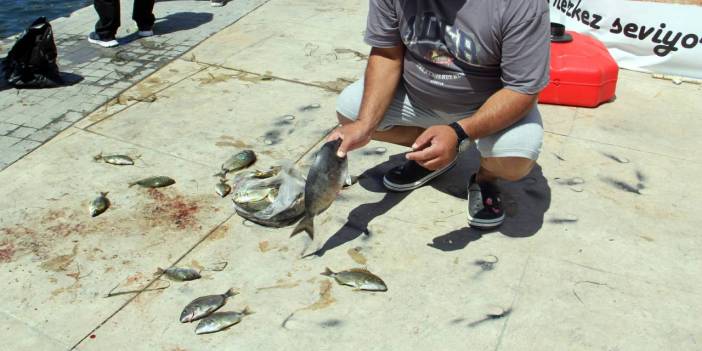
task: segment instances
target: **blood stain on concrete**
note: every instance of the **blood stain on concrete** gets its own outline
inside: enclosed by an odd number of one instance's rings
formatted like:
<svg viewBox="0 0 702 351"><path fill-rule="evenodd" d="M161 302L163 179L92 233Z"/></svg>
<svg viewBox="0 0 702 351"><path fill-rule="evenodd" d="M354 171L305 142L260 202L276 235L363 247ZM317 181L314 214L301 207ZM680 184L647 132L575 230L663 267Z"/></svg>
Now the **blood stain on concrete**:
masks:
<svg viewBox="0 0 702 351"><path fill-rule="evenodd" d="M196 201L189 200L178 194L174 195L168 195L157 189L149 189L147 192L149 196L154 202L148 206L145 212L147 218L152 222L157 222L164 221L167 223L172 224L179 229L184 229L196 227L197 222L194 215L199 211L200 207Z"/></svg>
<svg viewBox="0 0 702 351"><path fill-rule="evenodd" d="M13 243L11 242L5 242L1 244L0 245L0 263L4 263L11 262L13 257L15 253L15 248Z"/></svg>

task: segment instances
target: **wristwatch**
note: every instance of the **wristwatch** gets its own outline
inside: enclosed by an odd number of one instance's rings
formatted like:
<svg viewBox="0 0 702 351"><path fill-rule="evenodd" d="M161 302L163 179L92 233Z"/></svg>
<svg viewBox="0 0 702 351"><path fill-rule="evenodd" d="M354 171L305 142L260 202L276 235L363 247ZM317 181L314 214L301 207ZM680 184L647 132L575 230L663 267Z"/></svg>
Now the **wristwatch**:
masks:
<svg viewBox="0 0 702 351"><path fill-rule="evenodd" d="M461 125L457 122L454 122L448 125L455 131L455 132L457 136L457 149L458 151L462 151L466 148L464 147L470 144L470 138Z"/></svg>

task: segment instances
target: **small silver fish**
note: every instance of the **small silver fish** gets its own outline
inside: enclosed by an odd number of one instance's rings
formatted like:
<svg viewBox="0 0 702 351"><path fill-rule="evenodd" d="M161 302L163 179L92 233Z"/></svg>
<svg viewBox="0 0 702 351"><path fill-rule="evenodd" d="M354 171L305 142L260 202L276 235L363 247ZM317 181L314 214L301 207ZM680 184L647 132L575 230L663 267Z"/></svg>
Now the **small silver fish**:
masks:
<svg viewBox="0 0 702 351"><path fill-rule="evenodd" d="M134 165L134 161L131 157L124 155L103 155L101 153L93 157L95 161L102 160L107 163L115 165Z"/></svg>
<svg viewBox="0 0 702 351"><path fill-rule="evenodd" d="M240 312L233 311L227 312L216 312L209 316L202 319L195 329L195 333L198 334L214 333L225 329L240 322L244 317L253 313L247 307Z"/></svg>
<svg viewBox="0 0 702 351"><path fill-rule="evenodd" d="M334 272L327 268L326 268L325 272L321 273L323 275L333 277L339 284L354 287L360 290L375 291L387 291L387 287L383 280L377 276L365 269L357 268L346 270L347 271Z"/></svg>
<svg viewBox="0 0 702 351"><path fill-rule="evenodd" d="M227 298L234 296L239 293L230 288L228 291L221 295L210 295L197 298L191 302L185 307L180 316L180 321L184 323L187 322L191 322L200 319L209 315L213 312L222 307L226 302Z"/></svg>
<svg viewBox="0 0 702 351"><path fill-rule="evenodd" d="M256 158L255 153L251 150L244 150L232 156L223 163L221 167L222 171L219 175L228 173L240 170L249 166L255 162Z"/></svg>
<svg viewBox="0 0 702 351"><path fill-rule="evenodd" d="M139 180L135 182L129 183L129 187L136 185L141 185L139 186L150 188L154 188L165 187L170 185L175 184L175 180L169 177L165 176L155 176Z"/></svg>
<svg viewBox="0 0 702 351"><path fill-rule="evenodd" d="M226 183L226 180L222 179L219 183L215 185L215 190L217 194L221 197L225 197L230 193L232 189L230 185Z"/></svg>
<svg viewBox="0 0 702 351"><path fill-rule="evenodd" d="M188 281L195 280L201 278L200 273L194 269L190 268L171 267L164 270L158 267L157 273L163 273L167 277L172 280L177 281Z"/></svg>
<svg viewBox="0 0 702 351"><path fill-rule="evenodd" d="M106 196L109 192L100 192L98 197L91 201L89 208L89 212L92 217L96 217L104 212L108 209L110 205L110 201Z"/></svg>

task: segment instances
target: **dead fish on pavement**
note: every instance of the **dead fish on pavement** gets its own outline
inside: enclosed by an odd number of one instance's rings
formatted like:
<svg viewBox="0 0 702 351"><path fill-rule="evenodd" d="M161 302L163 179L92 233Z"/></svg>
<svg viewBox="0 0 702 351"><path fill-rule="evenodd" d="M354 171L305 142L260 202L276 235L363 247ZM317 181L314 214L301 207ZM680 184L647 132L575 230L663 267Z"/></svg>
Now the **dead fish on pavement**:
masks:
<svg viewBox="0 0 702 351"><path fill-rule="evenodd" d="M336 153L341 143L341 139L326 142L317 153L313 164L309 171L306 181L305 188L305 215L292 232L291 237L303 231L307 232L310 238L314 239L314 217L327 209L336 198L346 180L347 174L347 157L339 158Z"/></svg>
<svg viewBox="0 0 702 351"><path fill-rule="evenodd" d="M254 163L256 159L255 153L251 150L244 150L232 156L224 162L221 166L222 172L215 175L218 176L223 176L229 173L237 171L247 167Z"/></svg>
<svg viewBox="0 0 702 351"><path fill-rule="evenodd" d="M152 188L166 187L170 185L175 184L175 180L169 177L165 176L156 176L152 177L146 178L135 182L129 183L129 188L135 185L139 185L143 187Z"/></svg>
<svg viewBox="0 0 702 351"><path fill-rule="evenodd" d="M134 165L134 161L131 157L124 155L103 155L101 153L93 157L96 162L102 160L108 164L119 165Z"/></svg>
<svg viewBox="0 0 702 351"><path fill-rule="evenodd" d="M202 319L195 329L195 333L198 334L214 333L225 329L240 322L244 317L253 313L247 307L240 312L233 311L225 312L216 312L209 316Z"/></svg>
<svg viewBox="0 0 702 351"><path fill-rule="evenodd" d="M96 217L104 212L108 209L110 205L110 201L106 196L109 192L100 192L98 197L91 201L89 206L89 210L91 217Z"/></svg>
<svg viewBox="0 0 702 351"><path fill-rule="evenodd" d="M201 278L200 273L196 270L191 268L171 267L164 270L158 267L157 274L163 273L167 277L172 280L177 281L188 281L195 280Z"/></svg>
<svg viewBox="0 0 702 351"><path fill-rule="evenodd" d="M334 272L327 268L324 272L320 274L334 278L339 284L354 287L360 290L375 291L387 291L387 287L383 280L377 276L365 269L357 268L346 270L347 271Z"/></svg>
<svg viewBox="0 0 702 351"><path fill-rule="evenodd" d="M221 197L225 197L230 193L232 189L230 185L226 183L226 179L220 179L219 183L215 185L215 190L217 194Z"/></svg>
<svg viewBox="0 0 702 351"><path fill-rule="evenodd" d="M209 315L213 312L222 307L226 302L227 298L234 296L239 293L230 288L228 291L221 295L210 295L197 298L188 304L181 313L180 320L182 323L191 322L200 319Z"/></svg>
<svg viewBox="0 0 702 351"><path fill-rule="evenodd" d="M233 200L236 205L247 212L258 212L270 206L275 200L278 194L278 188L265 188L252 192L248 192L237 197Z"/></svg>
<svg viewBox="0 0 702 351"><path fill-rule="evenodd" d="M254 171L253 176L255 178L263 179L272 177L278 174L282 168L282 167L278 166L274 166L269 169L265 171L257 170Z"/></svg>

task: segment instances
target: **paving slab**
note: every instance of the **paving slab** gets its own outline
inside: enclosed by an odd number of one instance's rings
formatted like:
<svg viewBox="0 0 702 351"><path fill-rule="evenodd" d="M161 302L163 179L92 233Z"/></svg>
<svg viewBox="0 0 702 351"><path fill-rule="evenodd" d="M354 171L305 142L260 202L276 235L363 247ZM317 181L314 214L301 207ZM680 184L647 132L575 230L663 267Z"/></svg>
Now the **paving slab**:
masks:
<svg viewBox="0 0 702 351"><path fill-rule="evenodd" d="M6 281L5 296L15 296L15 303L5 305L2 312L17 316L26 324L37 329L66 345L72 345L122 306L130 298L130 294L104 298L114 288L118 291L142 288L152 280L155 268L168 266L200 240L206 232L230 216L211 189L210 170L151 150L136 147L77 129L69 129L42 148L0 173L4 205L0 212L0 225L2 236L2 278ZM134 166L119 167L93 161L93 155L103 150L114 150L140 157ZM129 188L128 183L152 175L169 175L176 179L176 185L159 190L148 190L136 187ZM100 191L107 192L112 205L107 212L96 218L90 218L87 205Z"/></svg>
<svg viewBox="0 0 702 351"><path fill-rule="evenodd" d="M694 131L702 128L700 119L691 117L699 114L702 108L692 96L699 96L702 92L702 86L690 84L676 85L668 81L652 79L647 75L622 70L617 88L617 99L615 103L604 104L596 109L579 108L570 135L575 137L673 157L682 160L700 162L700 155L697 151L701 145Z"/></svg>
<svg viewBox="0 0 702 351"><path fill-rule="evenodd" d="M693 179L701 167L695 163L682 163L678 160L621 147L588 142L578 139L552 136L553 144L562 144L558 155L563 159L544 167L552 193L551 209L538 236L534 236L533 246L543 255L556 259L561 259L608 272L688 292L700 291L702 287L696 277L701 258L690 250L702 244L696 230L702 223L696 215L696 205L702 190L697 182L689 183L684 179Z"/></svg>
<svg viewBox="0 0 702 351"><path fill-rule="evenodd" d="M141 103L90 127L89 130L112 137L146 146L185 159L210 165L213 172L232 154L243 149L252 149L259 154L260 163L264 168L278 160L286 159L296 161L293 155L301 155L322 138L335 123L333 119L336 94L320 89L278 80L262 80L257 76L226 69L211 67L188 78L156 95L157 99L150 103Z"/></svg>
<svg viewBox="0 0 702 351"><path fill-rule="evenodd" d="M262 74L266 74L325 87L331 90L339 90L362 76L370 48L363 41L367 9L367 1L353 1L340 3L332 0L312 1L272 0L263 7L240 21L230 30L220 32L188 54L193 56L199 61ZM235 50L221 50L222 47L235 47Z"/></svg>
<svg viewBox="0 0 702 351"><path fill-rule="evenodd" d="M695 350L699 349L700 331L696 321L700 308L695 295L656 284L647 283L556 260L543 258L531 258L526 267L526 272L514 309L506 325L499 349L510 350L556 349L565 348L576 350L657 350L672 348L681 350Z"/></svg>

